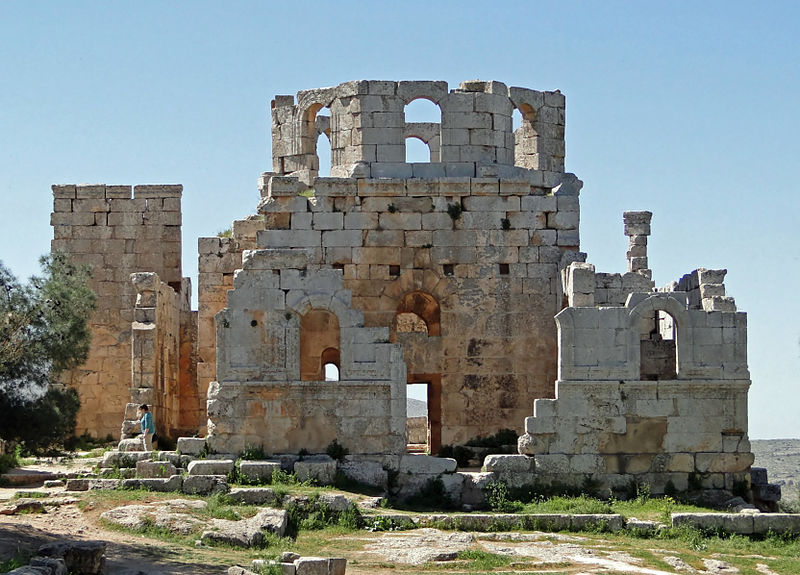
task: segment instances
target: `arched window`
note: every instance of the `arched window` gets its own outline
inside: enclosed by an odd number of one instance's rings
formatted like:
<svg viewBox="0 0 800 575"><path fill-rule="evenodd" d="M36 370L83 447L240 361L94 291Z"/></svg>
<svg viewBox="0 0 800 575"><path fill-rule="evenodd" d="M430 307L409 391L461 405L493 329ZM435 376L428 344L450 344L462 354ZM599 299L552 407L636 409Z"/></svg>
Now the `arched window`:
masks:
<svg viewBox="0 0 800 575"><path fill-rule="evenodd" d="M431 336L440 336L441 311L437 300L429 294L419 291L415 291L407 294L400 300L395 318L395 329L396 333L411 332L424 332Z"/></svg>
<svg viewBox="0 0 800 575"><path fill-rule="evenodd" d="M318 113L315 120L316 136L316 151L318 166L318 175L325 177L330 176L331 170L331 139L330 116Z"/></svg>
<svg viewBox="0 0 800 575"><path fill-rule="evenodd" d="M302 381L326 381L326 365L334 365L338 371L340 367L340 334L338 318L332 313L326 310L310 310L301 317L300 326L300 373Z"/></svg>
<svg viewBox="0 0 800 575"><path fill-rule="evenodd" d="M406 163L427 163L431 161L431 150L429 144L421 138L413 135L410 135L405 137L406 155Z"/></svg>
<svg viewBox="0 0 800 575"><path fill-rule="evenodd" d="M672 315L662 310L654 310L640 319L640 379L649 381L677 379L677 325Z"/></svg>
<svg viewBox="0 0 800 575"><path fill-rule="evenodd" d="M405 162L410 163L440 162L441 123L441 110L438 105L424 97L418 97L407 104L404 109L405 123L405 143L406 149Z"/></svg>

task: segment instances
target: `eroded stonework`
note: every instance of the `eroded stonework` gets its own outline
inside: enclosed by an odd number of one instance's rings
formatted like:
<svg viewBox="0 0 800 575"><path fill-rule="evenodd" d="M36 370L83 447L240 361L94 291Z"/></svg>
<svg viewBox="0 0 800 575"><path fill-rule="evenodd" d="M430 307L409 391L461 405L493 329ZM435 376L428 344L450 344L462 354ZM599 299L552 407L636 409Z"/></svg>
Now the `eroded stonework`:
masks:
<svg viewBox="0 0 800 575"><path fill-rule="evenodd" d="M127 364L134 392L112 391L131 398L128 410L151 389L158 424L177 430L190 421L212 450L234 454L255 446L269 453L321 452L335 440L352 454L348 464L404 469L413 463L427 470L402 487L410 492L420 482L441 474L458 493L490 475L516 485L550 482L580 485L588 478L612 489L647 481L655 494L700 483L704 488L728 488L747 482L752 457L747 436L746 316L724 292L724 270L697 270L664 289L655 289L646 252L651 213L627 211L623 219L629 242L627 272L598 274L580 250L580 179L564 171L565 100L563 94L508 87L499 82L465 82L452 91L444 82L357 81L272 100L273 171L261 175L257 213L233 223L230 237L199 238L199 308L195 318L178 295L180 266L165 269L136 256L154 218L173 206L164 196L153 214L147 202L108 234L133 233L130 244L79 243L78 225L111 226L110 216L98 224L95 215L113 212L118 203L104 192L102 202L82 203L81 187L55 186L55 246L111 266L119 258L124 271L113 281L135 280L140 302L134 306L130 283L121 299L100 300L99 318L124 307L138 314L110 334L134 353ZM406 384L426 384L428 397L427 446L431 452L512 427L520 434L519 455L489 456L484 475L465 478L406 452ZM422 97L441 109L440 123L406 123L405 106ZM428 144L431 162L406 163L405 139L413 136ZM331 148L331 177L320 176L318 142L328 140ZM72 380L87 399L97 392L86 377ZM197 398L207 395L206 422L198 415ZM521 115L520 128L511 128L515 110ZM122 432L135 432L135 422L127 421ZM72 216L60 217L67 198ZM92 364L99 379L105 367ZM105 428L86 424L91 433Z"/></svg>

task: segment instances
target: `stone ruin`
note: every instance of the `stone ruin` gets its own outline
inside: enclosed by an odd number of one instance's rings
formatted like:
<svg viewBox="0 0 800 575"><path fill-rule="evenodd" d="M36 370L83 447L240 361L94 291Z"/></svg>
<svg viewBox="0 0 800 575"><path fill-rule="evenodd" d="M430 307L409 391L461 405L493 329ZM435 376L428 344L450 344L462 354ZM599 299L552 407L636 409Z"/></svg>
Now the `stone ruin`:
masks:
<svg viewBox="0 0 800 575"><path fill-rule="evenodd" d="M273 169L260 175L258 213L234 222L229 237L199 238L198 311L191 311L189 281L181 275L181 186L56 185L54 192L53 246L92 266L99 307L90 320L94 336L89 361L66 377L82 396L78 433L121 435L123 439L137 432L136 405L152 403L159 432L168 437L201 434L212 452L236 454L255 446L269 453L323 452L334 439L351 452L347 460L425 474L455 471L406 454L406 385L426 383L428 404L427 447L430 453L511 427L519 433L518 455L489 455L484 471L513 485L554 482L579 486L588 479L612 490L634 482L650 484L653 494L699 486L709 489L748 487L752 458L747 433L746 316L724 292L725 270L696 270L664 288L655 288L647 258L650 212L625 212L623 225L630 240L626 273L597 273L581 250L579 235L581 180L564 170L565 97L560 93L509 87L499 82L470 81L450 91L445 82L356 81L272 100ZM441 123L406 123L405 106L422 97L440 108ZM430 163L406 163L406 138L421 139L430 148ZM330 142L330 177L320 176L317 146ZM521 125L513 130L513 112L521 114Z"/></svg>

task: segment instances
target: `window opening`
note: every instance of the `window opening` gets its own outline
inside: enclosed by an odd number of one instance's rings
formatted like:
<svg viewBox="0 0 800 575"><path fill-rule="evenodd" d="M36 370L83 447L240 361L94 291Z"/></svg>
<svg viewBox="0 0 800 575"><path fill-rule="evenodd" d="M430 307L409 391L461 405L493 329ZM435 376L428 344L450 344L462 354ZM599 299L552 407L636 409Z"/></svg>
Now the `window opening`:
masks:
<svg viewBox="0 0 800 575"><path fill-rule="evenodd" d="M429 453L429 442L430 434L429 429L428 402L429 382L422 382L420 383L409 383L407 386L407 419L406 423L407 445L407 451L413 453Z"/></svg>
<svg viewBox="0 0 800 575"><path fill-rule="evenodd" d="M437 104L425 98L420 97L407 104L404 109L405 127L405 162L410 163L427 163L440 161L441 123L441 110Z"/></svg>
<svg viewBox="0 0 800 575"><path fill-rule="evenodd" d="M323 115L317 115L315 124L317 129L316 153L318 160L318 175L325 177L330 176L331 168L331 152L330 129L330 117Z"/></svg>
<svg viewBox="0 0 800 575"><path fill-rule="evenodd" d="M677 328L675 320L670 314L662 310L656 310L641 320L640 331L640 379L650 381L677 379Z"/></svg>
<svg viewBox="0 0 800 575"><path fill-rule="evenodd" d="M325 365L330 364L340 367L340 342L339 323L336 315L326 310L310 310L303 315L300 320L300 373L302 381L326 381Z"/></svg>
<svg viewBox="0 0 800 575"><path fill-rule="evenodd" d="M336 364L332 363L326 363L324 366L325 381L340 381L340 373L339 368Z"/></svg>

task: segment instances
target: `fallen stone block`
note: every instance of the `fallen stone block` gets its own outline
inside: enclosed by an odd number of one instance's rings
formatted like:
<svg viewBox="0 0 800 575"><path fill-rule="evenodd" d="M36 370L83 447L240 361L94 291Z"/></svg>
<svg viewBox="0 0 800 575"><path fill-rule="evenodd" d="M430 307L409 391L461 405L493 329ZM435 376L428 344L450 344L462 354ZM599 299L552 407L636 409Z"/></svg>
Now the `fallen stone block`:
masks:
<svg viewBox="0 0 800 575"><path fill-rule="evenodd" d="M186 468L190 462L194 459L193 456L181 454L175 451L163 451L158 453L157 458L158 461L166 461L178 468Z"/></svg>
<svg viewBox="0 0 800 575"><path fill-rule="evenodd" d="M274 472L281 469L281 463L278 461L261 461L251 460L249 461L241 461L239 467L239 471L242 476L246 477L249 481L263 483L270 483Z"/></svg>
<svg viewBox="0 0 800 575"><path fill-rule="evenodd" d="M778 534L800 534L800 514L762 513L757 513L752 515L753 523L753 533L763 535L772 532Z"/></svg>
<svg viewBox="0 0 800 575"><path fill-rule="evenodd" d="M18 499L10 502L0 509L0 515L15 515L19 513L44 513L46 512L44 503L38 499Z"/></svg>
<svg viewBox="0 0 800 575"><path fill-rule="evenodd" d="M257 575L257 573L249 570L240 566L231 566L227 571L227 575Z"/></svg>
<svg viewBox="0 0 800 575"><path fill-rule="evenodd" d="M345 496L344 495L326 494L319 494L318 503L325 506L329 511L342 512L356 506L355 503Z"/></svg>
<svg viewBox="0 0 800 575"><path fill-rule="evenodd" d="M127 479L135 477L136 473L135 467L123 467L119 468L104 468L99 471L99 476L102 478L120 478Z"/></svg>
<svg viewBox="0 0 800 575"><path fill-rule="evenodd" d="M327 558L311 557L301 557L294 562L297 575L329 575L329 563Z"/></svg>
<svg viewBox="0 0 800 575"><path fill-rule="evenodd" d="M46 480L43 485L46 488L51 488L64 487L65 485L65 481L63 480Z"/></svg>
<svg viewBox="0 0 800 575"><path fill-rule="evenodd" d="M109 451L104 454L99 467L104 468L110 468L135 467L137 462L141 460L151 460L151 453L142 451L136 452Z"/></svg>
<svg viewBox="0 0 800 575"><path fill-rule="evenodd" d="M212 528L201 535L202 542L210 542L223 543L236 546L245 547L259 546L263 541L265 532L273 533L279 536L284 535L288 520L288 514L286 510L268 509L263 509L252 518L235 521L216 519L212 520Z"/></svg>
<svg viewBox="0 0 800 575"><path fill-rule="evenodd" d="M226 493L229 489L227 482L227 476L223 475L189 475L184 478L181 491L186 494L206 495L216 493Z"/></svg>
<svg viewBox="0 0 800 575"><path fill-rule="evenodd" d="M271 504L275 503L277 499L274 491L271 488L258 487L254 488L232 488L228 494L228 497L237 503L248 505L258 505Z"/></svg>
<svg viewBox="0 0 800 575"><path fill-rule="evenodd" d="M121 440L118 445L118 451L123 452L144 452L144 447L141 439L137 438L130 438Z"/></svg>
<svg viewBox="0 0 800 575"><path fill-rule="evenodd" d="M187 468L189 475L226 475L234 470L234 461L229 459L215 460L207 460L194 460L188 464Z"/></svg>
<svg viewBox="0 0 800 575"><path fill-rule="evenodd" d="M136 489L141 488L157 492L176 492L181 491L183 480L181 475L175 474L167 478L140 478L126 479L122 481L122 487L128 489Z"/></svg>
<svg viewBox="0 0 800 575"><path fill-rule="evenodd" d="M33 557L30 562L31 567L43 567L48 569L51 575L68 575L69 571L63 558L39 557Z"/></svg>
<svg viewBox="0 0 800 575"><path fill-rule="evenodd" d="M142 478L167 478L175 475L177 471L174 464L164 461L153 461L143 460L136 463L136 475Z"/></svg>
<svg viewBox="0 0 800 575"><path fill-rule="evenodd" d="M85 491L99 489L114 489L118 487L121 481L117 479L68 479L66 483L66 491Z"/></svg>
<svg viewBox="0 0 800 575"><path fill-rule="evenodd" d="M191 455L198 456L202 454L206 451L206 443L205 438L187 437L178 437L176 451L183 455Z"/></svg>
<svg viewBox="0 0 800 575"><path fill-rule="evenodd" d="M52 575L52 571L49 567L41 566L37 566L27 565L15 569L7 573L7 575Z"/></svg>
<svg viewBox="0 0 800 575"><path fill-rule="evenodd" d="M73 542L61 542L51 543L41 546L38 551L39 556L62 559L70 573L79 573L85 575L97 575L102 574L105 562L106 541L77 541Z"/></svg>
<svg viewBox="0 0 800 575"><path fill-rule="evenodd" d="M683 525L687 525L705 531L723 531L730 534L752 534L754 527L754 519L755 515L751 514L711 513L672 513L672 526L677 527Z"/></svg>

